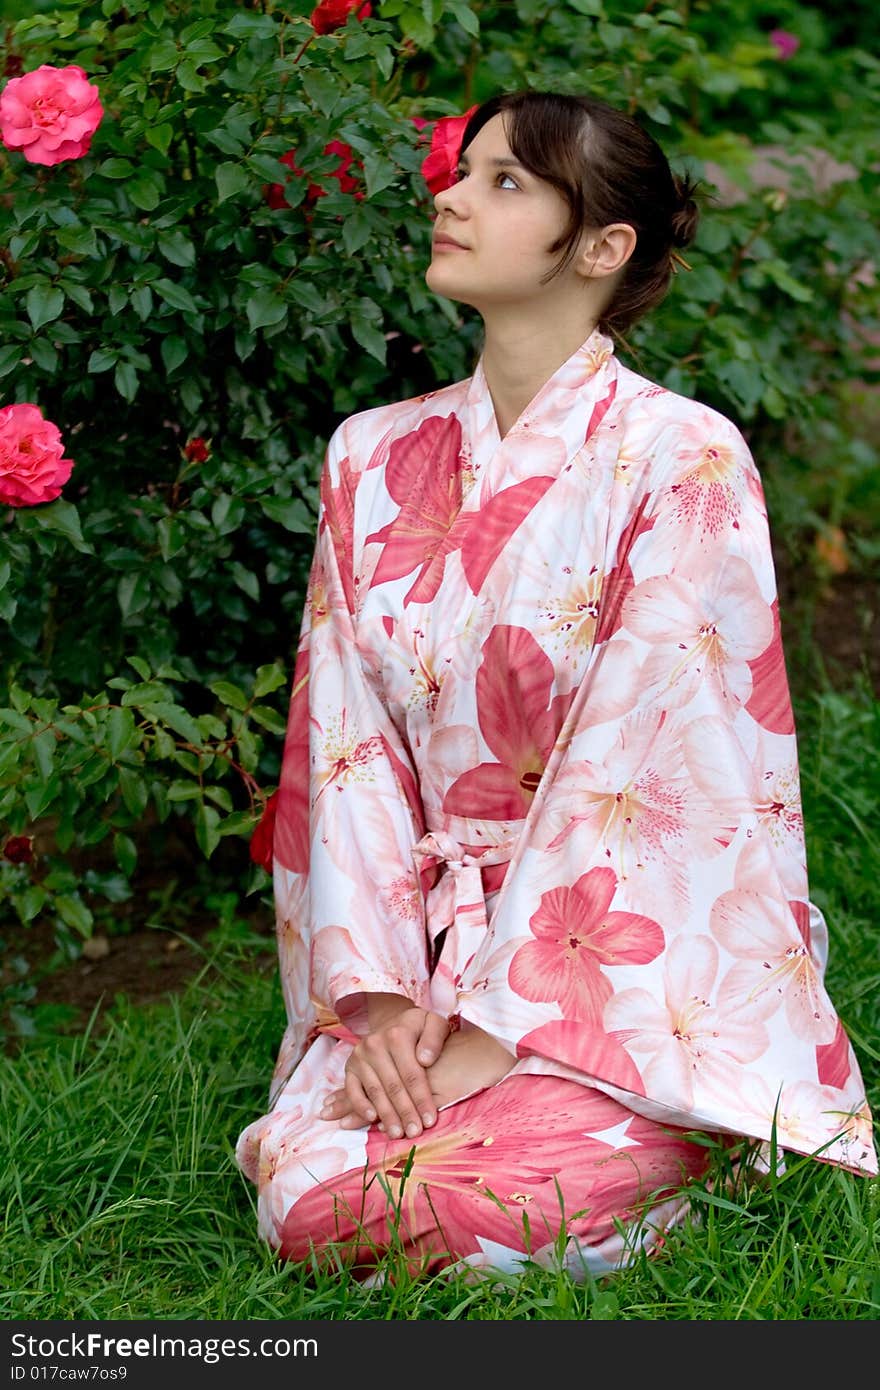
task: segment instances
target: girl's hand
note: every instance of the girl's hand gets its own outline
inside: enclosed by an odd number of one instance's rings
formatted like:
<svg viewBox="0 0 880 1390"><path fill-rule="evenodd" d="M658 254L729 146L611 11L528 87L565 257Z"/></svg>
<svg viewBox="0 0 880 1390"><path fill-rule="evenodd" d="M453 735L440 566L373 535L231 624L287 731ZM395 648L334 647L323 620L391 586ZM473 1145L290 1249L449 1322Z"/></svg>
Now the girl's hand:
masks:
<svg viewBox="0 0 880 1390"><path fill-rule="evenodd" d="M436 1109L426 1069L438 1058L450 1025L444 1015L421 1009L399 996L376 996L370 1011L371 1032L356 1045L346 1064L345 1086L328 1097L320 1114L321 1119L338 1122L342 1129L359 1128L377 1121L390 1138L416 1137L436 1122Z"/></svg>
<svg viewBox="0 0 880 1390"><path fill-rule="evenodd" d="M498 1083L515 1065L516 1057L491 1036L478 1027L465 1025L461 1030L453 1033L447 1038L439 1058L428 1070L428 1079L435 1104L440 1107Z"/></svg>

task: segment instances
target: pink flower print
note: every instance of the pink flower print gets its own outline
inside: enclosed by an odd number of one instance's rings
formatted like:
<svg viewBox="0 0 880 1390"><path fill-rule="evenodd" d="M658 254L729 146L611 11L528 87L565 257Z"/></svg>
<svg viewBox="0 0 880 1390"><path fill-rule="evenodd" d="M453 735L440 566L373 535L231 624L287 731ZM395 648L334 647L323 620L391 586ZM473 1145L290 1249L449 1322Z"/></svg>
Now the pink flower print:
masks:
<svg viewBox="0 0 880 1390"><path fill-rule="evenodd" d="M545 1023L520 1037L517 1047L517 1056L526 1057L536 1055L571 1068L587 1076L594 1077L618 1086L636 1095L645 1095L645 1087L637 1067L619 1040L602 1031L572 1020L560 1020Z"/></svg>
<svg viewBox="0 0 880 1390"><path fill-rule="evenodd" d="M519 819L526 815L575 694L551 696L555 676L552 662L525 628L496 624L482 647L483 659L476 678L477 715L482 737L498 761L484 762L459 777L447 791L442 808L448 814L499 820Z"/></svg>
<svg viewBox="0 0 880 1390"><path fill-rule="evenodd" d="M771 642L762 654L749 662L753 685L752 693L745 706L750 715L766 730L775 734L788 735L795 733L794 720L782 641L778 597L773 600L771 610L773 621L773 636Z"/></svg>
<svg viewBox="0 0 880 1390"><path fill-rule="evenodd" d="M738 888L719 896L711 909L710 928L717 942L739 962L724 975L719 993L719 1006L734 1009L741 1004L765 1003L772 1012L784 1005L788 1025L796 1036L816 1044L832 1042L837 1020L810 949L807 913L801 913L799 922L790 903L780 901L776 891L764 893Z"/></svg>
<svg viewBox="0 0 880 1390"><path fill-rule="evenodd" d="M741 1083L742 1065L757 1059L768 1047L768 1037L758 1008L719 1009L710 1003L718 971L718 949L708 936L678 936L668 947L665 960L663 1000L640 988L620 991L608 1001L603 1020L605 1029L616 1036L629 1053L637 1055L646 1095L661 1094L671 1098L669 1103L685 1111L700 1110L700 1094L708 1094L726 1112Z"/></svg>
<svg viewBox="0 0 880 1390"><path fill-rule="evenodd" d="M685 762L695 785L727 824L727 829L719 827L719 843L726 847L744 817L755 818L760 831L743 850L739 866L746 866L753 859L761 859L755 873L767 873L766 848L776 849L775 860L789 896L806 896L806 867L803 861L803 819L796 749L793 741L764 736L757 727L754 752L748 757L743 749L738 758L719 757L719 749L731 746L729 725L720 718L709 716L688 722L682 736Z"/></svg>
<svg viewBox="0 0 880 1390"><path fill-rule="evenodd" d="M315 758L316 795L315 805L331 786L340 792L349 784L368 782L374 780L369 765L383 754L384 749L381 737L376 735L363 738L356 724L350 723L348 713L344 707L340 714L330 718L322 731L323 739Z"/></svg>
<svg viewBox="0 0 880 1390"><path fill-rule="evenodd" d="M404 606L410 602L428 603L434 599L443 577L446 557L460 543L449 534L461 506L461 480L459 462L461 447L461 425L457 417L452 413L448 417L430 416L418 429L391 444L385 471L385 482L391 497L400 504L400 511L394 519L367 537L366 544L379 543L384 548L372 576L370 587L408 575L418 567L419 573L404 599Z"/></svg>
<svg viewBox="0 0 880 1390"><path fill-rule="evenodd" d="M562 1222L555 1183L566 1193L581 1189L584 1166L614 1152L611 1145L584 1135L588 1129L606 1127L611 1110L621 1110L607 1098L563 1080L544 1078L538 1095L532 1078L512 1076L442 1111L436 1125L418 1140L387 1141L374 1125L367 1132L367 1169L351 1169L332 1183L336 1209L330 1218L337 1240L354 1240L364 1232L375 1232L376 1244L387 1241L390 1222L399 1221L400 1234L416 1261L420 1253L442 1259L444 1251L436 1249L438 1226L449 1250L461 1255L477 1254L486 1240L526 1253L531 1239L542 1246ZM282 1233L282 1251L286 1258L303 1258L308 1252L308 1235L327 1219L328 1195L318 1187L301 1198ZM632 1165L621 1161L607 1174L590 1205L588 1229L605 1227L620 1208L620 1188L632 1193ZM366 1240L357 1251L358 1262L372 1263ZM530 1212L528 1227L523 1224L523 1210ZM612 1180L619 1171L620 1187Z"/></svg>
<svg viewBox="0 0 880 1390"><path fill-rule="evenodd" d="M764 651L773 636L772 615L758 588L751 567L738 557L730 556L713 572L706 575L700 587L684 576L657 576L637 583L623 604L624 626L653 647L643 666L644 691L662 700L667 707L686 705L705 683L729 709L747 701L752 691L752 676L747 662Z"/></svg>
<svg viewBox="0 0 880 1390"><path fill-rule="evenodd" d="M273 853L283 866L298 873L307 872L309 862L309 705L308 695L310 651L307 640L299 648L295 665L273 829Z"/></svg>
<svg viewBox="0 0 880 1390"><path fill-rule="evenodd" d="M840 1089L845 1087L851 1074L854 1057L851 1045L842 1023L838 1020L834 1036L829 1043L816 1045L816 1056L818 1080L821 1084Z"/></svg>
<svg viewBox="0 0 880 1390"><path fill-rule="evenodd" d="M656 958L665 946L662 928L650 918L625 911L608 911L617 889L617 878L610 868L594 868L579 878L571 887L560 886L542 893L538 911L530 918L529 927L536 940L519 948L511 963L508 980L515 993L535 1002L557 1002L564 1018L600 1027L604 1007L614 990L601 968L623 964L644 964Z"/></svg>
<svg viewBox="0 0 880 1390"><path fill-rule="evenodd" d="M628 903L650 914L660 897L673 917L685 916L689 903L687 870L691 861L718 853L724 840L726 819L723 810L711 807L692 784L683 760L681 728L664 713L652 710L631 716L621 724L616 739L601 759L572 762L554 778L535 835L535 844L552 852L564 848L569 864L601 856L625 887ZM581 750L582 741L576 737L571 746L572 756ZM588 728L583 742L587 747L595 737Z"/></svg>
<svg viewBox="0 0 880 1390"><path fill-rule="evenodd" d="M353 578L353 552L354 496L359 473L351 468L348 455L340 462L340 481L336 487L331 487L329 470L324 470L321 481L321 499L324 516L323 522L329 527L346 603L350 614L355 612L355 598Z"/></svg>
<svg viewBox="0 0 880 1390"><path fill-rule="evenodd" d="M666 498L672 504L674 520L692 533L696 531L711 538L724 536L736 522L741 509L740 500L743 473L742 452L725 442L703 420L681 427L682 440L677 451L677 459L690 466L667 491ZM689 434L694 442L688 445Z"/></svg>

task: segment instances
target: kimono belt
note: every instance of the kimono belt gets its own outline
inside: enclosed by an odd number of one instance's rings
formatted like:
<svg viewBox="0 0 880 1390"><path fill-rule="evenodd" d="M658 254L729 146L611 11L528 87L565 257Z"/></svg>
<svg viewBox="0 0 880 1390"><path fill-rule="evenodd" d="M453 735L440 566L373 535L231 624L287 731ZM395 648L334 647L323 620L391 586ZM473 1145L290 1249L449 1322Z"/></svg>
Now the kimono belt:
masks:
<svg viewBox="0 0 880 1390"><path fill-rule="evenodd" d="M483 866L510 863L515 841L510 840L474 855L465 851L455 838L446 832L428 832L412 849L417 873L421 873L426 860L434 859L442 865L439 878L426 895L425 904L427 933L435 963L431 983L432 1008L451 1017L458 1013L457 1000L463 974L485 942L488 934L487 906L481 871Z"/></svg>

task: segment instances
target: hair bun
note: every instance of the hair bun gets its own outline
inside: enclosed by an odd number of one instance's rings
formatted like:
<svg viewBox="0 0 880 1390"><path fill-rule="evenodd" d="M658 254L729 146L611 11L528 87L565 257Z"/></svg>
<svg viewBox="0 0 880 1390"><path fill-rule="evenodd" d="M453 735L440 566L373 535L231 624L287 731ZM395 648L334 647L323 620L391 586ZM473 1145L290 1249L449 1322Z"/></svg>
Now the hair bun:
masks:
<svg viewBox="0 0 880 1390"><path fill-rule="evenodd" d="M692 242L696 234L700 213L695 197L698 187L698 182L689 175L672 175L676 196L676 206L671 219L671 236L673 248L684 248Z"/></svg>

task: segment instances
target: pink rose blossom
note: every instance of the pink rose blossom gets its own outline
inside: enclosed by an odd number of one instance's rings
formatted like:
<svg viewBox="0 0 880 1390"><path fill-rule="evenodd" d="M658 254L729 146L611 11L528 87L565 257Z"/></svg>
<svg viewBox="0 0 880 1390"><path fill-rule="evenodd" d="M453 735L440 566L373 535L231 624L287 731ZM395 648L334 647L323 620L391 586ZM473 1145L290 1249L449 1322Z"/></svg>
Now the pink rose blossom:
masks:
<svg viewBox="0 0 880 1390"><path fill-rule="evenodd" d="M778 57L782 60L790 59L798 51L801 41L796 35L788 31L780 29L775 29L769 35L770 41L776 49Z"/></svg>
<svg viewBox="0 0 880 1390"><path fill-rule="evenodd" d="M431 138L430 152L422 163L421 172L432 194L436 195L451 186L454 181L463 134L470 118L477 109L475 104L461 116L441 118L435 123Z"/></svg>
<svg viewBox="0 0 880 1390"><path fill-rule="evenodd" d="M74 464L71 459L64 458L60 432L56 425L45 419L36 405L23 403L0 408L0 502L12 506L30 506L55 500L70 476Z"/></svg>
<svg viewBox="0 0 880 1390"><path fill-rule="evenodd" d="M10 80L0 95L0 137L7 148L21 151L29 162L51 166L66 160L80 158L88 152L92 137L104 115L98 87L89 82L84 70L76 65L59 68L44 64L35 70Z"/></svg>

